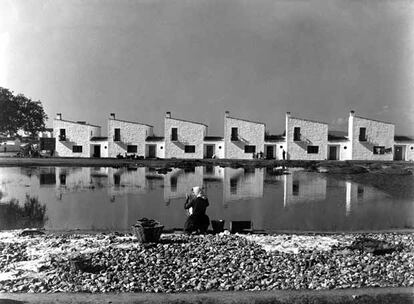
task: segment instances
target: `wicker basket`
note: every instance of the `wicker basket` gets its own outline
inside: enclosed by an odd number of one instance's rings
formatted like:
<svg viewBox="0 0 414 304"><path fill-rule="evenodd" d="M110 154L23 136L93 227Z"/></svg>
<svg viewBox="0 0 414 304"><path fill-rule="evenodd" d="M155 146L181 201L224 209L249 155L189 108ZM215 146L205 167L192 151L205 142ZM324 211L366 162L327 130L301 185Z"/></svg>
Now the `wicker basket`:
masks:
<svg viewBox="0 0 414 304"><path fill-rule="evenodd" d="M137 224L133 225L131 228L134 235L135 235L139 242L143 243L154 242L158 242L162 233L164 226L159 224L153 227L147 227L140 225L138 221Z"/></svg>

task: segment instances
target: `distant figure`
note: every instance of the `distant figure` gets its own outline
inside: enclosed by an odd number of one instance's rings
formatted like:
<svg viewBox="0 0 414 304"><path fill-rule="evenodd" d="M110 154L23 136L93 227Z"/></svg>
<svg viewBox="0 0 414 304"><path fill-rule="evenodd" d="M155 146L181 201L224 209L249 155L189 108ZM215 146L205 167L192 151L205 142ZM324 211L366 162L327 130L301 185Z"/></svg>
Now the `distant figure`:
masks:
<svg viewBox="0 0 414 304"><path fill-rule="evenodd" d="M208 199L203 193L201 187L192 187L192 193L186 195L186 201L184 207L190 214L185 223L184 229L187 234L192 234L193 232L202 234L206 233L210 222L209 218L206 214L206 209L209 205Z"/></svg>
<svg viewBox="0 0 414 304"><path fill-rule="evenodd" d="M283 149L282 154L283 160L286 160L286 151L284 150Z"/></svg>
<svg viewBox="0 0 414 304"><path fill-rule="evenodd" d="M261 150L259 153L259 157L261 160L262 158L263 160L264 154Z"/></svg>

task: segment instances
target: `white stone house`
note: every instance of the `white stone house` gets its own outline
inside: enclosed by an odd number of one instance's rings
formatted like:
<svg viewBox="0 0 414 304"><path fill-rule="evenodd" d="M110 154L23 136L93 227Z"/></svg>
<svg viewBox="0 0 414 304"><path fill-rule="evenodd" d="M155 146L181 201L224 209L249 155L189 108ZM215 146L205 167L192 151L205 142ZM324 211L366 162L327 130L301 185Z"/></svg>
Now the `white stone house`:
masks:
<svg viewBox="0 0 414 304"><path fill-rule="evenodd" d="M393 154L395 126L391 123L356 116L354 111L351 111L349 116L348 125L348 138L350 139L351 157L352 160L393 160Z"/></svg>
<svg viewBox="0 0 414 304"><path fill-rule="evenodd" d="M413 138L406 136L395 136L394 139L395 144L394 145L394 160L410 161L414 161L414 138Z"/></svg>
<svg viewBox="0 0 414 304"><path fill-rule="evenodd" d="M328 129L328 124L326 123L293 117L291 116L290 112L287 112L286 117L286 150L287 154L286 156L288 160L323 160L327 159Z"/></svg>
<svg viewBox="0 0 414 304"><path fill-rule="evenodd" d="M224 143L224 139L223 137L215 136L205 136L204 139L204 143L203 158L224 158L225 150Z"/></svg>
<svg viewBox="0 0 414 304"><path fill-rule="evenodd" d="M327 160L350 160L351 156L350 141L345 133L346 132L334 131L329 131L328 134Z"/></svg>
<svg viewBox="0 0 414 304"><path fill-rule="evenodd" d="M256 122L238 118L230 117L230 113L226 110L224 120L224 136L225 158L230 159L253 159L253 155L261 152L264 153L265 128L265 124L260 122Z"/></svg>
<svg viewBox="0 0 414 304"><path fill-rule="evenodd" d="M119 154L123 156L127 155L146 156L146 138L153 136L153 126L136 122L117 119L115 117L115 113L111 113L110 117L108 120L108 133L109 157L115 157Z"/></svg>
<svg viewBox="0 0 414 304"><path fill-rule="evenodd" d="M165 138L163 137L157 136L151 135L153 136L148 136L145 140L145 158L165 158Z"/></svg>
<svg viewBox="0 0 414 304"><path fill-rule="evenodd" d="M265 136L264 147L264 158L269 159L283 160L283 151L286 151L286 140L284 135L270 135L266 134Z"/></svg>
<svg viewBox="0 0 414 304"><path fill-rule="evenodd" d="M89 124L83 121L75 121L63 120L61 113L58 113L53 122L53 137L56 138L55 156L66 157L101 157L101 144L98 145L91 141L92 137L101 137L101 127L96 125Z"/></svg>
<svg viewBox="0 0 414 304"><path fill-rule="evenodd" d="M202 159L204 156L204 139L207 134L207 127L205 124L171 117L171 112L166 112L164 133L165 137L165 158L195 159Z"/></svg>

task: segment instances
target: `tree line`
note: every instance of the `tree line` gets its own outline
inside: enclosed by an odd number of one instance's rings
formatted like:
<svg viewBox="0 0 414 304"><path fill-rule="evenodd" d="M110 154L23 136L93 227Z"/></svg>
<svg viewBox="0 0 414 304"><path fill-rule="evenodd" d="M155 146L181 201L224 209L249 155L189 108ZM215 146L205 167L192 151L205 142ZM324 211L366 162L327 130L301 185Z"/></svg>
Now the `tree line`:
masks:
<svg viewBox="0 0 414 304"><path fill-rule="evenodd" d="M21 130L27 133L34 137L40 132L45 130L45 123L48 118L43 108L41 101L35 101L21 94L16 94L8 89L0 87L0 134L12 136L16 136L18 131Z"/></svg>

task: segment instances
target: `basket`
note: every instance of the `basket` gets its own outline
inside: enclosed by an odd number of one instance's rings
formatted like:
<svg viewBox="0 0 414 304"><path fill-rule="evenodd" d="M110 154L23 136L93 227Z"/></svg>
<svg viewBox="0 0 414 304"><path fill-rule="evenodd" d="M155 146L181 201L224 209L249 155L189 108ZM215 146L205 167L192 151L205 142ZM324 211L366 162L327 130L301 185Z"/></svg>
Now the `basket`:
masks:
<svg viewBox="0 0 414 304"><path fill-rule="evenodd" d="M148 227L142 226L138 221L137 224L133 225L131 228L133 233L136 237L139 242L143 243L154 242L158 242L159 240L164 227L163 225L157 224L156 226L152 227Z"/></svg>

